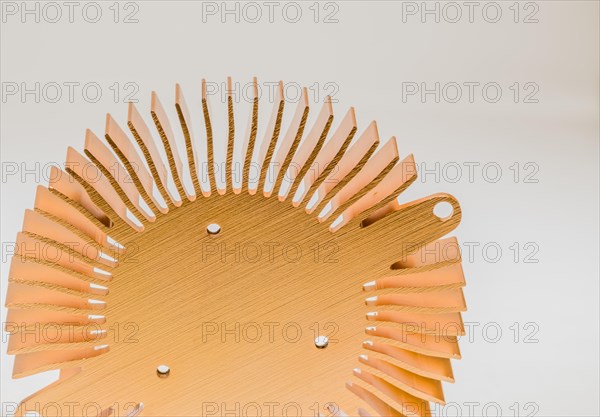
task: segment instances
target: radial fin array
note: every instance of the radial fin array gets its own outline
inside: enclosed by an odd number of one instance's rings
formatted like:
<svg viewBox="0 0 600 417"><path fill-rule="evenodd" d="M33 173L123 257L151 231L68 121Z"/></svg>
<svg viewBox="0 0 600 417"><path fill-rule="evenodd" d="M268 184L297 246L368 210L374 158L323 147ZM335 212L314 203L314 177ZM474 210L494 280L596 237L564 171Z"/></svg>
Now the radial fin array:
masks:
<svg viewBox="0 0 600 417"><path fill-rule="evenodd" d="M237 130L231 78L226 83L227 128L225 138L216 138L205 80L202 84L201 115L197 115L204 125L197 136L192 127L193 118L180 85L175 86L175 120L170 120L156 92L151 93L150 127L134 104L129 104L126 127L121 127L111 115L107 115L104 139L87 130L83 152L68 148L64 172L53 166L49 187L38 186L33 210L26 210L22 230L17 236L15 254L11 265L6 303L8 310L9 353L15 354L14 377L19 377L54 369L62 369L66 379L89 359L108 353L111 348L102 341L106 335L104 311L113 271L128 249L113 238L115 230L129 229L141 234L149 224L190 202L217 194L236 193L260 194L305 211L314 221L325 225L331 233L340 233L344 228L368 226L402 209L444 201L439 195L401 205L395 198L415 181L417 173L413 155L400 157L396 137L381 142L376 121L359 130L354 108L348 109L336 125L331 99L327 97L319 109L311 108L306 87L295 106L285 102L283 82L279 82L271 108L266 110L269 119L264 129L259 129L259 102L257 80L253 78L252 97L246 132ZM466 333L461 315L466 309L463 289L465 282L456 238L436 239L435 233L425 233L423 239L431 243L414 248L406 258L395 261L386 273L364 284L367 336L347 389L363 400L367 407L356 411L361 415L427 416L431 412L429 402L445 403L441 382L454 382L450 359L459 359L458 338ZM76 330L59 332L55 338L40 337L44 323ZM186 149L178 149L175 131L182 133ZM224 162L217 162L217 145L225 147ZM285 110L293 113L288 126L281 126ZM307 126L309 118L315 112L312 125ZM107 407L100 415L112 415ZM345 415L340 409L332 414Z"/></svg>

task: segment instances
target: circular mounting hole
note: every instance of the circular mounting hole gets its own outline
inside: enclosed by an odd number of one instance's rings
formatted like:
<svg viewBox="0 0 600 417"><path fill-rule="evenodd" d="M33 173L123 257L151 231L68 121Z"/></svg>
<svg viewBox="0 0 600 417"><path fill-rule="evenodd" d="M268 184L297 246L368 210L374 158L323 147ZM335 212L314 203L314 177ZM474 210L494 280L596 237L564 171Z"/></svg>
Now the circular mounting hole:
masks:
<svg viewBox="0 0 600 417"><path fill-rule="evenodd" d="M327 347L329 342L328 337L326 336L318 336L315 340L314 342L316 347L319 349L323 349Z"/></svg>
<svg viewBox="0 0 600 417"><path fill-rule="evenodd" d="M170 375L170 370L169 366L165 365L159 365L156 370L157 374L160 378L165 378Z"/></svg>
<svg viewBox="0 0 600 417"><path fill-rule="evenodd" d="M215 223L212 223L208 225L206 230L209 235L214 236L218 235L221 231L221 227L220 225Z"/></svg>
<svg viewBox="0 0 600 417"><path fill-rule="evenodd" d="M448 219L452 216L453 212L453 208L451 204L447 202L440 202L435 205L433 209L434 215L438 217L440 220L444 221Z"/></svg>

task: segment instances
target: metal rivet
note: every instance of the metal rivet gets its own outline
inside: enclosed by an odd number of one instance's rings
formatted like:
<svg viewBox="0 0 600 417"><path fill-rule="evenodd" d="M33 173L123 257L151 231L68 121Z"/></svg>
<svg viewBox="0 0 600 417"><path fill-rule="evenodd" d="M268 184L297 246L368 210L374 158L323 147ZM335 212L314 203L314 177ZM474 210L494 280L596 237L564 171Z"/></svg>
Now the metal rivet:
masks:
<svg viewBox="0 0 600 417"><path fill-rule="evenodd" d="M207 226L207 230L206 228L208 234L213 236L218 235L221 231L221 227L220 225L215 223L212 223Z"/></svg>
<svg viewBox="0 0 600 417"><path fill-rule="evenodd" d="M316 347L320 349L323 349L327 347L329 341L327 336L318 336L315 340L314 342Z"/></svg>
<svg viewBox="0 0 600 417"><path fill-rule="evenodd" d="M170 375L170 370L169 366L165 365L159 365L157 368L157 375L161 378L165 378Z"/></svg>

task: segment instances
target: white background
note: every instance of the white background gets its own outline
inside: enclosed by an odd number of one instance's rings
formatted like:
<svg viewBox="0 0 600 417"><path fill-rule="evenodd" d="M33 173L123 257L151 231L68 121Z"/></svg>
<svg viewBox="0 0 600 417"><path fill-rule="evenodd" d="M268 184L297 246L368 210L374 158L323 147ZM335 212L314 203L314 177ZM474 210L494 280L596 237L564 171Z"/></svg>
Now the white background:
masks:
<svg viewBox="0 0 600 417"><path fill-rule="evenodd" d="M110 2L99 2L103 15L97 23L86 22L80 2L70 23L67 7L61 7L63 17L52 24L56 11L40 7L39 24L33 15L3 13L1 33L1 75L3 92L15 85L33 88L38 81L42 90L38 104L33 94L3 96L1 113L2 189L1 238L4 246L13 240L20 229L24 209L32 207L36 184L47 181L32 174L22 177L23 168L63 163L67 145L81 148L86 127L102 134L105 112L110 112L121 121L125 118L125 82L136 82L139 108L147 108L151 89L157 90L167 107L171 107L176 81L183 85L189 102L198 103L201 77L221 84L228 75L245 85L255 74L261 83L279 81L311 87L312 101L334 91L334 111L341 117L350 104L356 107L360 128L377 118L382 138L397 135L402 157L412 152L426 172L401 199L405 201L443 190L456 196L462 204L463 220L455 233L464 244L464 267L468 285L465 292L469 308L463 320L480 323L461 342L463 360L453 364L457 383L445 386L447 401L458 404L463 416L470 415L467 403L476 402L473 415L482 415L485 404L496 403L504 414L548 416L599 416L598 206L599 120L599 6L597 1L540 1L520 4L516 23L513 2L497 2L503 14L495 24L495 7L479 1L470 23L468 7L458 2L463 17L453 24L455 12L440 3L440 23L431 15L405 13L421 3L344 1L320 5L316 24L313 2L299 2L302 15L295 24L295 10L280 2L270 23L267 6L258 1L263 17L254 24L255 11L239 5L239 24L235 15L206 15L207 2L148 1L119 6L118 24ZM12 363L3 340L1 362L1 392L3 409L48 384L57 376L56 372L12 381ZM445 93L436 104L433 94L401 97L409 82L434 88L436 81ZM72 104L65 86L57 103L48 83L79 82ZM497 103L492 103L494 94L483 96L481 85L497 82L503 94ZM80 87L87 83L98 83L103 96L94 104L93 89L85 97ZM5 298L8 268L3 247L1 300ZM212 109L225 121L221 99L215 94ZM461 84L463 97L451 104L455 92L448 83ZM465 82L479 83L471 104ZM526 103L524 95L537 86L536 103ZM521 94L515 104L514 85L518 81ZM4 175L16 163L20 171L15 175ZM122 22L131 11L138 23ZM117 101L111 87L119 83ZM469 163L477 164L470 179ZM495 250L499 246L503 252L497 261ZM498 327L503 333L494 344Z"/></svg>

